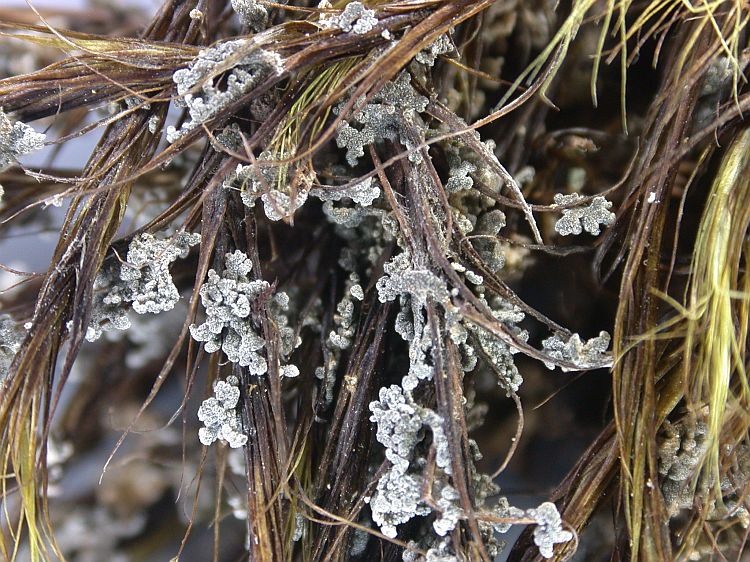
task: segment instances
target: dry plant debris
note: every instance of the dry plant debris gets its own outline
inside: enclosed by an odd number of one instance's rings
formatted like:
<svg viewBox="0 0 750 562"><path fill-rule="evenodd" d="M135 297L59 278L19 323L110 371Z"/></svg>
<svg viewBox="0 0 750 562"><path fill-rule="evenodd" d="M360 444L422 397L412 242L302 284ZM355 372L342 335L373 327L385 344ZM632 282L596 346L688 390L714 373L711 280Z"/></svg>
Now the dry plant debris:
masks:
<svg viewBox="0 0 750 562"><path fill-rule="evenodd" d="M212 560L453 562L552 559L657 561L743 558L750 524L750 386L746 351L750 329L750 151L747 5L735 2L528 2L493 0L350 1L166 0L154 15L102 6L54 15L25 8L0 9L0 59L12 59L25 44L24 64L0 63L0 450L3 458L0 552L7 560L148 560L172 547L175 561L212 553ZM511 494L513 481L532 492L533 504ZM28 238L30 232L52 233L54 242ZM92 463L101 468L101 484L90 476Z"/></svg>

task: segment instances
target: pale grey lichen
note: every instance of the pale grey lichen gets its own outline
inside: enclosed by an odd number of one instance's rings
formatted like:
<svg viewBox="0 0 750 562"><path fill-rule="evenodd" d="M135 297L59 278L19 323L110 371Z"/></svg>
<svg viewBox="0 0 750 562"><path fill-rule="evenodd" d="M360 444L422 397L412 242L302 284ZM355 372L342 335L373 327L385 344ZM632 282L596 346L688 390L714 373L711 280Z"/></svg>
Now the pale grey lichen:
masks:
<svg viewBox="0 0 750 562"><path fill-rule="evenodd" d="M345 349L349 348L351 344L351 340L354 335L354 331L352 323L354 308L354 304L347 292L344 297L337 305L337 312L334 316L334 321L337 327L336 331L331 331L329 335L329 341L331 345L340 349Z"/></svg>
<svg viewBox="0 0 750 562"><path fill-rule="evenodd" d="M601 196L595 196L588 205L564 209L562 217L556 221L554 228L556 232L563 236L581 234L584 230L593 235L600 235L600 225L609 226L615 221L615 214L609 211L613 204ZM580 201L584 198L576 193L566 195L558 193L554 197L555 205L568 205Z"/></svg>
<svg viewBox="0 0 750 562"><path fill-rule="evenodd" d="M408 253L402 252L383 265L384 275L376 283L379 301L383 303L395 300L400 295L408 295L418 303L424 305L429 298L439 303L445 303L449 301L450 295L445 281L427 269L414 269Z"/></svg>
<svg viewBox="0 0 750 562"><path fill-rule="evenodd" d="M385 454L387 459L399 470L406 472L413 455L415 447L421 439L420 432L423 426L423 421L419 413L419 408L402 388L396 385L379 389L379 400L370 403L369 408L372 413L369 419L377 425L376 439L386 448Z"/></svg>
<svg viewBox="0 0 750 562"><path fill-rule="evenodd" d="M194 340L204 343L204 350L208 353L213 353L221 349L230 361L244 367L248 367L251 374L258 376L267 372L267 360L257 352L266 345L266 340L257 333L252 316L252 309L257 300L271 289L269 283L263 280L250 281L247 276L252 268L252 261L242 252L237 250L225 256L225 268L221 276L211 268L208 273L208 279L200 289L201 301L206 314L206 320L200 325L190 325L190 331Z"/></svg>
<svg viewBox="0 0 750 562"><path fill-rule="evenodd" d="M527 510L525 514L536 522L536 526L533 531L533 539L541 554L546 558L551 558L554 554L554 545L567 542L573 539L573 534L569 531L563 529L560 515L555 504L551 502L544 502L536 508Z"/></svg>
<svg viewBox="0 0 750 562"><path fill-rule="evenodd" d="M385 210L368 207L357 206L353 207L338 207L334 206L333 201L326 201L323 205L323 211L329 221L344 228L351 229L358 227L369 217L374 217L383 220L385 225L389 219Z"/></svg>
<svg viewBox="0 0 750 562"><path fill-rule="evenodd" d="M98 340L105 331L116 330L128 330L131 326L131 322L128 316L129 303L119 295L120 290L118 286L119 280L112 267L106 266L97 274L93 285L94 295L92 299L91 315L84 339L90 342ZM115 298L110 298L111 290L115 294ZM72 320L68 325L68 330L72 329Z"/></svg>
<svg viewBox="0 0 750 562"><path fill-rule="evenodd" d="M160 239L149 233L143 233L133 238L130 244L126 261L120 265L119 275L113 263L106 264L98 273L94 283L94 295L92 299L91 318L84 338L90 342L98 340L104 331L130 329L131 323L128 314L131 307L138 314L155 314L173 309L179 300L180 296L169 271L169 266L179 258L187 257L190 247L200 243L200 234L184 232L180 232L171 237ZM67 329L72 329L70 322Z"/></svg>
<svg viewBox="0 0 750 562"><path fill-rule="evenodd" d="M181 101L188 110L190 119L184 122L179 130L173 126L167 127L167 142L174 142L189 131L215 117L222 109L246 94L268 77L283 72L283 61L277 53L254 46L252 40L238 39L222 42L201 51L188 67L176 71L173 76ZM226 80L224 89L220 90L213 80L221 65L229 58L234 56L238 57ZM200 94L192 93L200 87Z"/></svg>
<svg viewBox="0 0 750 562"><path fill-rule="evenodd" d="M213 386L214 396L205 399L199 408L197 416L204 425L199 431L199 439L202 444L208 446L218 440L227 442L231 448L238 448L244 446L247 442L248 436L242 432L241 421L236 409L240 398L239 380L235 376L230 376L224 381L216 381Z"/></svg>
<svg viewBox="0 0 750 562"><path fill-rule="evenodd" d="M674 517L679 514L680 510L693 508L696 495L694 484L694 478L704 457L709 444L707 439L708 427L705 420L690 416L680 422L673 424L665 421L664 436L658 447L659 467L659 472L662 477L661 488L669 516Z"/></svg>
<svg viewBox="0 0 750 562"><path fill-rule="evenodd" d="M316 377L323 381L324 398L326 407L333 399L333 392L336 379L336 371L339 365L342 352L350 347L355 333L354 316L355 304L352 299L357 292L356 287L362 288L358 285L359 277L356 273L352 272L349 276L344 288L344 294L336 306L336 312L333 316L334 329L330 331L325 343L326 350L324 364L316 368Z"/></svg>
<svg viewBox="0 0 750 562"><path fill-rule="evenodd" d="M474 335L485 360L490 363L494 372L498 377L498 384L509 393L517 392L523 380L514 362L513 357L519 351L505 342L492 333L479 326L468 323L467 328ZM500 299L496 299L492 307L492 313L496 320L504 325L507 330L515 335L518 340L525 342L528 338L528 332L518 329L517 324L523 320L525 315L520 308Z"/></svg>
<svg viewBox="0 0 750 562"><path fill-rule="evenodd" d="M16 354L19 350L22 343L26 335L26 331L7 314L2 314L0 317L0 389L2 389L5 380L9 373L10 367Z"/></svg>
<svg viewBox="0 0 750 562"><path fill-rule="evenodd" d="M155 134L161 121L160 117L157 115L153 115L149 118L148 123L148 129L151 134Z"/></svg>
<svg viewBox="0 0 750 562"><path fill-rule="evenodd" d="M366 126L360 130L352 127L349 123L345 122L338 128L336 141L339 148L347 148L346 157L347 162L352 166L356 166L358 159L364 156L364 147L375 143L375 135L373 129Z"/></svg>
<svg viewBox="0 0 750 562"><path fill-rule="evenodd" d="M516 351L507 344L492 334L477 326L472 326L473 330L475 334L480 347L483 352L486 359L491 362L494 371L498 378L498 384L509 393L516 393L523 382L523 380L513 360L513 356Z"/></svg>
<svg viewBox="0 0 750 562"><path fill-rule="evenodd" d="M318 23L325 28L337 28L347 32L358 34L364 34L370 31L378 22L374 11L366 7L362 2L356 1L351 1L339 15L332 15L324 14Z"/></svg>
<svg viewBox="0 0 750 562"><path fill-rule="evenodd" d="M432 379L434 368L431 364L432 329L426 321L425 305L430 300L445 310L445 330L462 352L463 369L470 371L477 365L474 347L468 343L470 334L500 377L500 384L510 392L517 392L522 380L512 359L517 350L493 334L465 321L451 299L454 294L445 281L429 270L415 267L409 254L403 251L384 265L384 276L375 284L382 302L398 300L401 308L396 317L396 329L409 344L409 371L402 379L400 386L394 385L380 389L379 400L370 403L371 419L376 425L376 438L385 448L385 457L393 464L379 484L371 504L374 520L385 535L394 536L397 526L419 516L433 514L432 527L436 537L450 535L465 515L458 501L458 495L450 480L452 472L450 449L444 428L444 419L435 411L418 403L413 394L422 380ZM526 341L528 334L517 326L525 317L520 308L497 297L487 302L496 320L521 341ZM424 483L425 450L427 446L433 449L436 469L432 477L432 488L438 487L439 495L432 505L417 495L418 485ZM491 481L476 474L476 507L480 508L486 497L498 491ZM547 512L543 508L539 517L546 526L540 542L568 537L564 532L554 533L552 520L542 518ZM494 553L500 549L492 523L484 523L480 531ZM454 261L452 268L477 284L482 282L481 277ZM450 552L440 550L440 556L453 556ZM421 544L422 550L433 548L428 544ZM431 493L422 486L422 494ZM481 458L477 449L475 458Z"/></svg>
<svg viewBox="0 0 750 562"><path fill-rule="evenodd" d="M268 316L275 326L277 331L280 353L283 358L287 358L302 342L301 338L297 335L293 327L289 325L288 313L290 300L289 296L286 292L280 291L275 293L268 303L267 308L268 312ZM283 376L293 377L298 375L299 371L296 366L288 365Z"/></svg>
<svg viewBox="0 0 750 562"><path fill-rule="evenodd" d="M451 158L452 155L449 155L449 159L450 167L448 180L445 185L446 191L453 193L469 189L473 186L474 182L470 174L476 172L477 168L473 163L455 158Z"/></svg>
<svg viewBox="0 0 750 562"><path fill-rule="evenodd" d="M375 492L370 501L373 521L378 525L385 536L396 539L397 533L397 525L406 523L416 516L425 516L430 514L431 510L428 506L424 504L422 496L423 480L422 476L415 474L405 474L393 467L384 473L378 481Z"/></svg>
<svg viewBox="0 0 750 562"><path fill-rule="evenodd" d="M140 234L130 242L126 263L121 266L120 278L122 283L117 286L117 291L110 292L108 304L118 304L117 298L130 302L134 310L140 314L161 312L172 309L179 300L179 293L169 272L169 265L179 258L184 259L188 255L190 248L200 242L200 234L181 232L170 238L161 240L148 233Z"/></svg>
<svg viewBox="0 0 750 562"><path fill-rule="evenodd" d="M459 497L458 492L451 485L445 485L440 492L440 497L436 503L440 511L440 515L433 523L433 527L436 533L440 536L444 536L453 531L458 523L464 516L464 511L456 504Z"/></svg>
<svg viewBox="0 0 750 562"><path fill-rule="evenodd" d="M425 562L458 562L458 557L454 554L441 548L430 548L426 553L425 558Z"/></svg>
<svg viewBox="0 0 750 562"><path fill-rule="evenodd" d="M0 171L4 170L15 162L21 156L43 148L46 135L35 131L31 126L19 121L13 121L0 107Z"/></svg>
<svg viewBox="0 0 750 562"><path fill-rule="evenodd" d="M448 445L443 429L443 419L436 412L415 403L410 392L396 385L380 389L379 400L370 403L371 420L377 424L376 439L386 447L385 456L393 465L379 481L371 502L372 517L386 536L395 537L397 525L407 522L414 517L431 513L432 509L423 502L421 489L423 480L421 475L410 471L417 447L424 438L423 427L430 427L432 434L432 443L436 452L436 465L450 475L450 459ZM443 515L436 524L435 530L447 529L459 514L445 503ZM451 494L448 490L445 501L450 501Z"/></svg>
<svg viewBox="0 0 750 562"><path fill-rule="evenodd" d="M558 334L542 341L543 351L552 358L574 364L579 369L584 369L603 366L609 362L607 352L610 342L610 335L602 330L599 335L584 342L578 334L574 334L566 340ZM545 362L546 367L550 369L556 368L554 362Z"/></svg>
<svg viewBox="0 0 750 562"><path fill-rule="evenodd" d="M466 280L475 285L479 285L483 284L484 280L483 276L482 276L471 270L467 269L464 273Z"/></svg>
<svg viewBox="0 0 750 562"><path fill-rule="evenodd" d="M249 165L238 164L236 170L224 182L224 187L240 189L242 202L250 208L254 207L259 198L263 204L263 208L266 215L271 221L277 221L292 215L304 204L308 196L308 191L299 191L293 194L288 194L278 189L279 185L279 166L267 162L287 158L288 154L275 154L269 151L264 151L258 157L255 164ZM287 189L286 181L282 183L281 189Z"/></svg>
<svg viewBox="0 0 750 562"><path fill-rule="evenodd" d="M432 435L432 446L435 450L435 460L436 466L442 469L445 474L450 475L452 471L448 441L443 428L444 422L443 418L433 410L425 407L420 407L420 416L424 425L430 428Z"/></svg>
<svg viewBox="0 0 750 562"><path fill-rule="evenodd" d="M379 182L375 179L371 177L355 184L351 188L343 189L334 187L326 189L320 188L314 188L309 193L322 201L339 201L345 198L351 199L355 204L367 207L371 205L381 195L381 190Z"/></svg>
<svg viewBox="0 0 750 562"><path fill-rule="evenodd" d="M393 141L398 140L409 149L411 144L405 131L405 123L414 120L414 116L425 111L429 100L416 92L411 83L411 76L404 70L394 81L387 82L379 92L366 104L363 97L356 102L349 121L343 121L338 129L336 142L339 147L347 149L346 158L349 165L356 166L359 158L364 156L364 147L387 139ZM336 112L341 112L343 103L336 108Z"/></svg>
<svg viewBox="0 0 750 562"><path fill-rule="evenodd" d="M396 319L396 330L409 344L409 371L402 380L402 387L407 391L411 391L418 386L420 380L430 380L433 375L433 368L429 363L429 353L432 343L432 334L426 325L425 308L428 300L440 305L447 311L451 311L453 307L450 301L450 292L445 281L429 270L414 267L408 252L402 252L383 265L384 274L376 283L379 301L384 303L398 299L401 304L401 310Z"/></svg>
<svg viewBox="0 0 750 562"><path fill-rule="evenodd" d="M266 216L273 221L277 221L290 216L306 202L307 192L300 192L291 196L277 190L273 190L261 195L261 199L263 203Z"/></svg>
<svg viewBox="0 0 750 562"><path fill-rule="evenodd" d="M452 52L454 48L453 44L448 34L442 34L430 45L426 48L421 50L415 57L416 61L430 67L434 66L438 56Z"/></svg>
<svg viewBox="0 0 750 562"><path fill-rule="evenodd" d="M402 558L403 562L459 562L458 557L454 554L450 545L450 538L446 538L439 541L428 538L419 542L428 544L418 544L413 541L409 541L406 548L403 553ZM419 550L424 551L424 555L419 554Z"/></svg>
<svg viewBox="0 0 750 562"><path fill-rule="evenodd" d="M295 529L292 538L292 542L298 542L303 537L305 525L305 520L303 516L299 513L295 515Z"/></svg>
<svg viewBox="0 0 750 562"><path fill-rule="evenodd" d="M280 368L280 374L282 378L294 378L299 376L299 368L294 365L285 365Z"/></svg>
<svg viewBox="0 0 750 562"><path fill-rule="evenodd" d="M211 138L210 139L213 145L217 151L226 151L239 152L243 146L243 133L238 123L232 122Z"/></svg>
<svg viewBox="0 0 750 562"><path fill-rule="evenodd" d="M265 6L256 0L231 0L232 7L239 17L242 23L246 25L255 32L259 32L266 28L268 20L268 12Z"/></svg>
<svg viewBox="0 0 750 562"><path fill-rule="evenodd" d="M516 520L521 520L526 517L526 513L524 510L511 505L506 497L501 496L498 500L497 503L491 511L492 515L500 519L504 519L509 521ZM500 523L493 523L493 528L497 533L504 534L512 527L512 522L504 522Z"/></svg>
<svg viewBox="0 0 750 562"><path fill-rule="evenodd" d="M477 219L476 223L473 227L473 233L472 244L490 271L496 273L505 266L506 257L503 246L497 238L500 230L504 228L506 224L506 218L504 213L496 208L480 215Z"/></svg>

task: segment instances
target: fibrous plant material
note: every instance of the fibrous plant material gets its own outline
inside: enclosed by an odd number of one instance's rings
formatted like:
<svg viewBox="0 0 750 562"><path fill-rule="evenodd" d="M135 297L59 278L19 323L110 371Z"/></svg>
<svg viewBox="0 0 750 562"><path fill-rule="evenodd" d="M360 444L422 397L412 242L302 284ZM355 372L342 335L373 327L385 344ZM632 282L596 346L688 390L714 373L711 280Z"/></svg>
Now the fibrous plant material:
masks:
<svg viewBox="0 0 750 562"><path fill-rule="evenodd" d="M175 560L211 555L214 560L341 562L375 560L429 562L564 560L582 543L581 557L655 562L745 555L750 465L748 364L750 179L745 45L749 8L741 3L630 2L370 1L166 0L155 16L118 28L105 9L31 25L1 12L0 56L12 41L50 50L30 72L0 79L0 256L0 320L0 449L3 458L0 554L11 560L125 560L176 547ZM15 246L29 231L57 233L56 246L27 252ZM538 507L517 508L505 489L508 480L538 496ZM98 460L102 484L81 481ZM611 532L601 532L601 513L615 514ZM507 544L513 526L527 526L518 542ZM102 132L93 150L79 139ZM548 484L571 470L550 498ZM104 537L96 547L86 542L88 532ZM600 432L586 451L579 442Z"/></svg>

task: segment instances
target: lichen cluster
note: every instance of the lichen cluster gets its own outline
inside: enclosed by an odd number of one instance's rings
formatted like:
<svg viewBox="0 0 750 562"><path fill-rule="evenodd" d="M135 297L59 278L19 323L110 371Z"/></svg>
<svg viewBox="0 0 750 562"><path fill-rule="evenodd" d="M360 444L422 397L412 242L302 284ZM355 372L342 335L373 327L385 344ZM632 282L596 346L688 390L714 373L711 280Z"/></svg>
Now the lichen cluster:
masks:
<svg viewBox="0 0 750 562"><path fill-rule="evenodd" d="M117 268L112 261L97 276L94 286L95 294L90 323L85 337L90 342L98 340L104 331L115 330L126 330L132 326L128 313L130 307L138 314L156 314L173 309L181 297L169 271L170 265L178 259L187 257L190 247L200 243L200 234L179 232L174 237L159 239L148 233L144 233L134 238L129 245L126 261L119 266L119 275L114 274Z"/></svg>

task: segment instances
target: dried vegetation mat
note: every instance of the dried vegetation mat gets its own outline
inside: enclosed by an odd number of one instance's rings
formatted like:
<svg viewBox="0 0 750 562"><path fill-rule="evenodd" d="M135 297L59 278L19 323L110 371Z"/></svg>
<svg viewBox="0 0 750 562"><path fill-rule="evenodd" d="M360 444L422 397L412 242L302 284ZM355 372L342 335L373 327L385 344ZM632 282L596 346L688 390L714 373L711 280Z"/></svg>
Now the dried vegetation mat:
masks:
<svg viewBox="0 0 750 562"><path fill-rule="evenodd" d="M1 558L20 561L191 560L441 562L511 560L743 560L750 522L746 496L750 474L750 385L748 377L750 174L750 92L746 78L749 6L741 1L447 0L357 1L165 0L152 16L99 2L89 9L0 8L0 354Z"/></svg>

